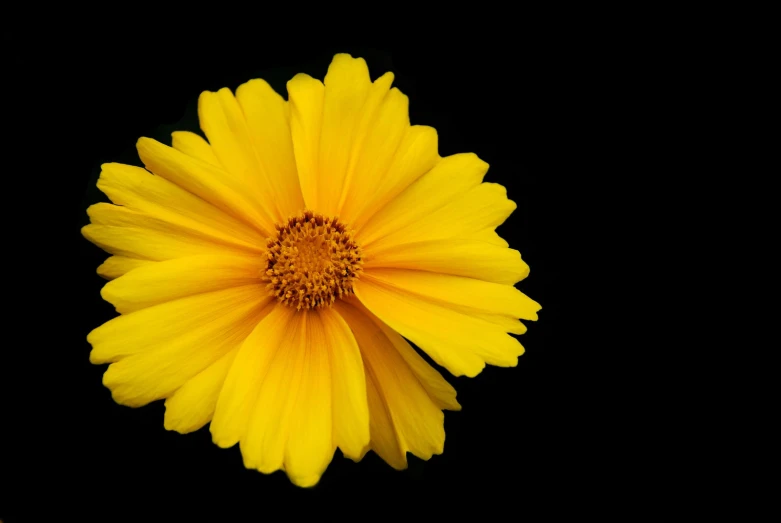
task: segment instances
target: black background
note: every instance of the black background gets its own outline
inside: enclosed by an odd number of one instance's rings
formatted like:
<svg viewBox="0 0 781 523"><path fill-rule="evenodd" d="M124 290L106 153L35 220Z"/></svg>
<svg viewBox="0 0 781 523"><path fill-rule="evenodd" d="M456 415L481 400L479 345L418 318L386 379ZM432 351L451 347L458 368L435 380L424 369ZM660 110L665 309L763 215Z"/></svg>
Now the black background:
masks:
<svg viewBox="0 0 781 523"><path fill-rule="evenodd" d="M4 458L17 479L10 491L8 521L44 509L48 499L62 516L142 513L254 518L319 516L323 518L418 517L641 517L662 514L670 496L665 465L667 432L658 400L665 389L643 335L647 327L635 314L633 300L643 278L629 267L636 254L628 241L635 232L625 212L641 187L627 179L626 172L642 173L646 162L633 154L636 126L649 109L644 90L652 80L642 72L643 53L596 34L572 33L556 26L501 43L441 41L419 46L273 46L249 41L222 46L128 44L123 38L61 40L44 54L33 53L21 34L5 39L21 77L36 78L38 103L50 106L45 121L34 121L36 130L56 132L55 156L58 168L41 168L38 179L59 178L68 215L58 218L65 230L57 250L72 266L51 312L58 342L46 360L59 376L43 403L45 428L28 447L6 447ZM527 351L515 369L488 367L474 379L446 377L455 385L463 411L446 413L446 452L425 462L409 455L409 470L397 473L371 452L359 465L336 454L319 485L307 491L293 486L281 471L269 476L244 469L238 448L223 450L213 445L207 427L186 436L164 430L162 400L137 410L115 404L101 382L105 366L90 365L87 333L117 314L98 294L104 281L94 271L108 255L81 237L88 204L107 200L94 186L102 162L140 164L133 145L140 135L169 143L172 130L197 130L196 100L200 91L236 87L250 78L263 77L283 95L285 82L299 71L322 79L336 51L366 58L373 78L389 70L396 74L395 85L410 97L411 122L437 128L441 155L473 151L491 165L485 181L502 183L519 207L498 232L522 253L532 272L518 287L542 305L540 317L520 339ZM41 89L41 82L56 76L56 90Z"/></svg>

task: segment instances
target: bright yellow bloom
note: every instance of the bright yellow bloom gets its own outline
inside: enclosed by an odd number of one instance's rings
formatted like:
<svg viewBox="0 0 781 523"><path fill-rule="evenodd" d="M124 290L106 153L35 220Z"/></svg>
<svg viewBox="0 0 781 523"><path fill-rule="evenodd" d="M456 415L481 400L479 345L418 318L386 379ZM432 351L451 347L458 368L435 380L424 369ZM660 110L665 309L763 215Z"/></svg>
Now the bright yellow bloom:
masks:
<svg viewBox="0 0 781 523"><path fill-rule="evenodd" d="M105 163L97 186L116 204L98 203L87 209L92 222L82 230L85 237L113 255L97 271L109 281L100 293L121 314L88 334L93 364L110 363L103 380L118 403L134 407L165 398L165 427L185 434L209 424L215 444L226 448L239 443L246 467L269 473L282 468L299 487L315 485L338 449L355 461L372 449L397 470L406 467L406 451L425 459L444 451L443 409L460 410L454 389L404 340L408 338L454 375L476 376L487 364L512 367L525 349L507 333L521 334L527 329L518 319L535 320L540 306L512 286L527 276L529 268L494 230L516 208L501 185L482 182L489 166L472 153L439 157L435 129L409 123L407 97L392 86L391 72L371 82L365 60L336 54L323 83L301 73L287 83L288 102L262 80L252 80L231 91L203 92L198 105L200 124L209 142L190 132L173 132L173 148L143 137L136 146L145 168Z"/></svg>

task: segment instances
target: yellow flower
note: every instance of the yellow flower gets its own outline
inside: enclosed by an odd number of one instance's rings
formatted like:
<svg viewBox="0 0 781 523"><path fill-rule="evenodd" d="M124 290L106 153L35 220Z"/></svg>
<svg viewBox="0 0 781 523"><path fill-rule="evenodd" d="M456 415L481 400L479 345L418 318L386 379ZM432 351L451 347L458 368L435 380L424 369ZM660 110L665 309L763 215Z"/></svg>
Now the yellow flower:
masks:
<svg viewBox="0 0 781 523"><path fill-rule="evenodd" d="M200 125L209 142L190 132L173 132L173 148L143 137L136 144L145 169L114 163L104 165L97 185L115 204L99 203L88 208L91 223L82 229L85 237L113 255L97 269L109 281L100 293L121 314L88 334L93 364L111 363L102 380L119 404L137 407L165 398L165 428L187 434L209 424L215 444L224 448L239 443L246 467L269 473L282 469L299 487L316 485L337 449L355 461L372 449L395 469L405 468L407 451L425 460L444 451L443 409L459 410L455 391L404 339L409 339L454 375L476 376L487 364L512 367L525 349L507 333L522 334L526 329L519 319L536 320L540 306L512 286L528 274L529 268L494 230L516 208L501 185L482 182L489 166L472 153L439 157L435 129L409 124L407 97L392 86L391 72L371 82L366 62L341 53L334 57L323 83L301 73L287 83L288 102L262 80L250 80L235 91L203 92L198 105Z"/></svg>

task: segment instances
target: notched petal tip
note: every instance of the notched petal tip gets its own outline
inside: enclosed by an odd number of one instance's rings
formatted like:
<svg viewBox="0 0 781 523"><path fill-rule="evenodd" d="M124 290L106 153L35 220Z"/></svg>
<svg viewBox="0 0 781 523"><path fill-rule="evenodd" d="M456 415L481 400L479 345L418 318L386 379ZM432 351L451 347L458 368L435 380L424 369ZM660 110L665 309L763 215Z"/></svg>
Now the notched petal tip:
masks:
<svg viewBox="0 0 781 523"><path fill-rule="evenodd" d="M114 306L116 311L121 314L124 311L120 311L117 307L117 302L122 298L115 294L113 290L115 286L114 283L117 279L114 279L105 284L101 289L100 294L104 301L109 303Z"/></svg>
<svg viewBox="0 0 781 523"><path fill-rule="evenodd" d="M382 457L379 453L377 453L378 457L379 457L392 468L397 471L403 471L408 469L409 465L407 455L410 451L405 451L399 455L395 456L391 459L386 459L386 457Z"/></svg>
<svg viewBox="0 0 781 523"><path fill-rule="evenodd" d="M139 408L148 404L150 402L141 401L137 398L124 395L121 391L117 389L117 383L114 382L114 373L112 369L115 365L111 364L103 375L102 383L111 393L112 398L117 404L133 408Z"/></svg>
<svg viewBox="0 0 781 523"><path fill-rule="evenodd" d="M204 91L199 95L198 102L198 108L199 120L201 123L201 128L206 132L203 128L203 121L204 123L203 112L205 104L225 104L229 100L234 98L234 94L229 87L223 87L215 91Z"/></svg>
<svg viewBox="0 0 781 523"><path fill-rule="evenodd" d="M308 74L302 73L298 73L285 84L288 90L288 96L290 89L291 85L295 86L301 84L301 85L312 84L318 84L321 86L324 84L318 79L314 78Z"/></svg>
<svg viewBox="0 0 781 523"><path fill-rule="evenodd" d="M536 321L540 318L537 313L542 309L542 306L537 302L527 297L529 301L531 306L530 313L527 317L522 318L523 320L530 321Z"/></svg>
<svg viewBox="0 0 781 523"><path fill-rule="evenodd" d="M378 84L387 84L389 89L395 79L395 74L391 72L386 72L377 78L373 83ZM407 96L399 91L399 93L406 97ZM393 89L399 90L394 87Z"/></svg>
<svg viewBox="0 0 781 523"><path fill-rule="evenodd" d="M180 426L178 422L180 420L174 420L169 414L169 408L168 399L164 402L165 410L164 418L163 422L165 430L175 432L182 434L185 434L193 431L189 431Z"/></svg>
<svg viewBox="0 0 781 523"><path fill-rule="evenodd" d="M164 429L171 432L175 432L181 434L186 434L192 431L183 430L181 431L179 427L175 426L174 422L170 420L167 416L164 416Z"/></svg>
<svg viewBox="0 0 781 523"><path fill-rule="evenodd" d="M236 90L238 91L240 89L244 86L253 85L261 87L270 87L267 81L261 78L254 78L250 79L239 85Z"/></svg>
<svg viewBox="0 0 781 523"><path fill-rule="evenodd" d="M235 96L241 103L241 99L244 98L243 93L251 89L256 89L266 94L279 96L281 97L267 81L263 79L258 78L256 79L252 79L245 82L238 86L235 91ZM251 92L246 94L249 96Z"/></svg>
<svg viewBox="0 0 781 523"><path fill-rule="evenodd" d="M111 358L106 358L105 356L101 356L100 349L100 332L104 326L100 326L87 333L86 340L92 348L88 357L91 364L98 365L109 363L113 361Z"/></svg>
<svg viewBox="0 0 781 523"><path fill-rule="evenodd" d="M143 407L149 403L142 403L132 399L125 398L121 394L111 391L111 394L113 401L119 405L129 407L135 409ZM110 387L106 386L110 391Z"/></svg>
<svg viewBox="0 0 781 523"><path fill-rule="evenodd" d="M344 457L356 463L361 462L368 452L372 450L371 443L370 441L358 454L354 455L350 455L339 449L343 456Z"/></svg>
<svg viewBox="0 0 781 523"><path fill-rule="evenodd" d="M207 90L203 91L199 94L198 104L200 108L200 106L204 101L208 101L213 98L219 96L225 89L230 93L230 89L224 87L215 91L211 91Z"/></svg>
<svg viewBox="0 0 781 523"><path fill-rule="evenodd" d="M183 420L174 417L170 415L169 406L169 398L164 402L165 410L164 418L163 422L165 430L178 433L179 434L188 434L199 430L204 425L192 426L192 423L188 424Z"/></svg>
<svg viewBox="0 0 781 523"><path fill-rule="evenodd" d="M98 181L100 181L100 178L104 177L104 172L112 169L123 164L116 162L108 162L101 164L100 168L101 170Z"/></svg>
<svg viewBox="0 0 781 523"><path fill-rule="evenodd" d="M508 211L507 210L508 215L517 209L517 203L509 198L508 195L507 188L502 184L494 182L483 182L480 187L485 190L496 192L495 200L501 205L507 207Z"/></svg>
<svg viewBox="0 0 781 523"><path fill-rule="evenodd" d="M107 272L107 266L105 262L103 263L97 267L96 272L100 277L104 279L109 281L113 279L111 275Z"/></svg>
<svg viewBox="0 0 781 523"><path fill-rule="evenodd" d="M511 285L517 284L519 282L527 278L530 272L530 267L522 258L520 251L513 249L507 249L516 255L517 255L517 261L519 264L517 268L517 272L514 277L514 281L510 282Z"/></svg>
<svg viewBox="0 0 781 523"><path fill-rule="evenodd" d="M172 145L174 149L178 149L176 145L179 142L188 138L190 134L188 131L173 131L171 134L172 141Z"/></svg>
<svg viewBox="0 0 781 523"><path fill-rule="evenodd" d="M448 370L453 376L458 377L464 376L469 378L473 378L480 374L484 370L486 366L485 361L481 361L476 365L472 366L467 369L460 372L455 372L448 367Z"/></svg>
<svg viewBox="0 0 781 523"><path fill-rule="evenodd" d="M212 442L220 448L225 449L230 448L236 445L239 441L226 437L222 437L216 434L214 430L214 425L210 424L210 428L209 429L212 436Z"/></svg>
<svg viewBox="0 0 781 523"><path fill-rule="evenodd" d="M508 368L513 368L517 367L519 359L519 356L517 356L514 358L509 362L505 365L503 365L503 367ZM499 366L502 367L502 365Z"/></svg>
<svg viewBox="0 0 781 523"><path fill-rule="evenodd" d="M317 486L326 470L325 468L321 471L304 475L295 475L291 474L284 464L280 468L276 465L270 466L265 466L256 460L248 459L242 451L242 457L243 463L246 469L259 472L265 475L271 475L281 472L285 473L289 481L294 485L301 488L311 488Z"/></svg>
<svg viewBox="0 0 781 523"><path fill-rule="evenodd" d="M86 337L86 341L92 346L94 347L96 334L95 336L95 334L97 330L101 328L102 327L97 327L88 333Z"/></svg>
<svg viewBox="0 0 781 523"><path fill-rule="evenodd" d="M443 403L441 407L443 410L452 411L461 411L462 407L457 399L457 393L454 387L447 382L445 382L449 387L449 392L453 395L447 398Z"/></svg>
<svg viewBox="0 0 781 523"><path fill-rule="evenodd" d="M425 125L411 125L412 133L416 133L415 139L421 144L430 144L426 148L432 150L436 153L436 156L440 161L442 157L439 153L438 131L433 127Z"/></svg>
<svg viewBox="0 0 781 523"><path fill-rule="evenodd" d="M321 478L321 475L316 475L300 476L296 477L288 475L289 479L295 486L303 488L312 488L316 486L319 482Z"/></svg>
<svg viewBox="0 0 781 523"><path fill-rule="evenodd" d="M335 65L339 66L340 65L347 64L351 62L357 62L362 65L367 67L365 59L361 57L354 57L348 53L336 53L332 59L330 64L329 69Z"/></svg>
<svg viewBox="0 0 781 523"><path fill-rule="evenodd" d="M485 175L489 169L490 165L476 154L477 153L471 152L466 153L457 153L452 156L467 158L476 164L476 170L481 171Z"/></svg>
<svg viewBox="0 0 781 523"><path fill-rule="evenodd" d="M140 137L136 142L136 149L145 167L147 163L143 161L146 153L156 146L159 142L151 138L145 137Z"/></svg>

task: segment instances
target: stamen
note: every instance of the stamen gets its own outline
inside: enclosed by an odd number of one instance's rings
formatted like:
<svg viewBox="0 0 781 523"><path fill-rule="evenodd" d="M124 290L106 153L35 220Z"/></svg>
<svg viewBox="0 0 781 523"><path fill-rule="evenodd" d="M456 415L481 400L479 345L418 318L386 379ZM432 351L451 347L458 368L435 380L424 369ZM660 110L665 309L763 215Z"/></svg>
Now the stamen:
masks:
<svg viewBox="0 0 781 523"><path fill-rule="evenodd" d="M332 306L337 297L344 297L352 293L352 282L360 275L363 260L360 246L354 241L352 231L336 218L325 217L305 210L301 215L290 218L286 223L276 225L277 232L276 237L267 239L267 263L261 275L271 293L281 302L298 310Z"/></svg>

